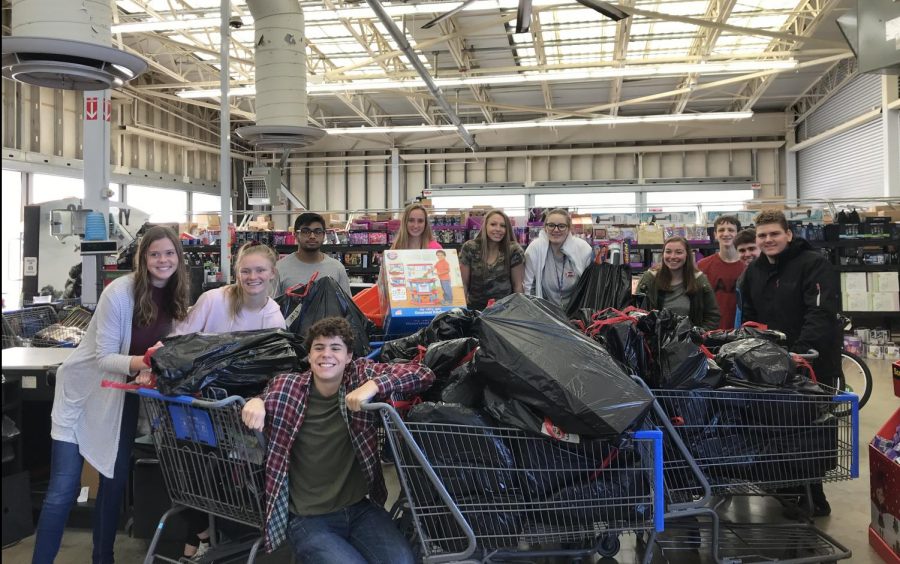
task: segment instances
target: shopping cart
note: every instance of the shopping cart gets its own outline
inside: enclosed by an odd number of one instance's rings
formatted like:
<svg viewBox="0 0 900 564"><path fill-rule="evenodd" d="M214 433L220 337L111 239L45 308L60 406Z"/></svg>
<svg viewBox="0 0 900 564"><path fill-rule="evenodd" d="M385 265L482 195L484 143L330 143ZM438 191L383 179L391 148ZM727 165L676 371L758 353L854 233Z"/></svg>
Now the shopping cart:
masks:
<svg viewBox="0 0 900 564"><path fill-rule="evenodd" d="M168 519L186 508L198 510L219 518L249 526L253 532L224 544L218 544L213 518L210 531L213 546L203 561L233 560L246 554L246 562L252 563L263 540L265 521L264 481L265 475L265 439L261 433L249 430L240 419L244 399L235 395L219 401L205 401L186 396L165 396L152 389L140 388L133 391L141 397L150 421L152 437L168 492L173 505L161 518L144 560L145 564L161 561L175 563L179 562L156 554L157 545Z"/></svg>
<svg viewBox="0 0 900 564"><path fill-rule="evenodd" d="M27 307L21 310L6 312L2 314L3 319L2 348L16 347L77 347L83 337L92 316L91 312L79 306L70 307L59 312L52 305Z"/></svg>
<svg viewBox="0 0 900 564"><path fill-rule="evenodd" d="M619 534L662 530L662 433L656 429L630 433L620 445L595 440L572 444L532 435L517 429L445 424L403 422L395 409L385 403L367 404L364 409L379 411L394 453L404 508L401 523L405 523L424 563L497 560L510 557L585 556L595 553L610 557L619 551ZM503 456L482 456L493 449ZM469 465L460 464L461 457L471 461Z"/></svg>
<svg viewBox="0 0 900 564"><path fill-rule="evenodd" d="M852 394L830 390L822 394L802 394L780 389L767 390L653 390L656 399L650 420L664 431L664 473L666 485L666 533L660 536L650 533L646 550L652 553L654 543L665 552L694 551L707 546L716 561L721 563L784 562L794 563L831 562L851 557L851 552L836 540L809 524L720 523L713 500L738 495L774 495L805 486L809 500L809 485L815 482L832 482L858 478L858 398Z"/></svg>

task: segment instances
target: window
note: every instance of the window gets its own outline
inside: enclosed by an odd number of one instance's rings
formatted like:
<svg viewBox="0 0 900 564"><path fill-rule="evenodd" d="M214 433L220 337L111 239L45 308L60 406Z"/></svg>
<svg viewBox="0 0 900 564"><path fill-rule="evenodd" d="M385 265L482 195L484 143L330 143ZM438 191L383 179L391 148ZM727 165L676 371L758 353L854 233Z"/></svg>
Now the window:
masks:
<svg viewBox="0 0 900 564"><path fill-rule="evenodd" d="M221 200L220 196L196 192L191 193L192 203L192 211L195 215L206 213L219 213L221 209Z"/></svg>
<svg viewBox="0 0 900 564"><path fill-rule="evenodd" d="M31 192L30 203L35 204L67 198L78 198L80 199L84 197L84 184L82 178L75 178L60 176L40 174L32 174L32 188Z"/></svg>
<svg viewBox="0 0 900 564"><path fill-rule="evenodd" d="M501 209L509 216L515 216L522 217L526 215L525 208L526 203L524 194L508 194L504 195L466 196L434 196L431 198L435 208L443 210L455 208L460 209L465 209L478 205L485 206L489 206Z"/></svg>
<svg viewBox="0 0 900 564"><path fill-rule="evenodd" d="M683 211L703 212L708 211L741 209L744 202L753 199L755 195L753 190L721 190L719 191L680 191L658 192L647 192L646 197L647 211L653 211L657 209L668 212Z"/></svg>
<svg viewBox="0 0 900 564"><path fill-rule="evenodd" d="M128 205L143 211L149 215L148 221L155 223L182 223L186 221L187 215L187 192L180 190L168 189L135 185L129 185L126 197Z"/></svg>
<svg viewBox="0 0 900 564"><path fill-rule="evenodd" d="M3 204L2 217L2 296L4 308L21 308L20 298L22 281L21 265L22 261L22 234L23 230L22 217L22 192L21 187L22 173L9 170L2 170Z"/></svg>
<svg viewBox="0 0 900 564"><path fill-rule="evenodd" d="M535 206L545 208L553 208L557 207L568 208L571 213L624 213L635 212L635 194L631 192L619 192L615 193L539 194L535 196Z"/></svg>

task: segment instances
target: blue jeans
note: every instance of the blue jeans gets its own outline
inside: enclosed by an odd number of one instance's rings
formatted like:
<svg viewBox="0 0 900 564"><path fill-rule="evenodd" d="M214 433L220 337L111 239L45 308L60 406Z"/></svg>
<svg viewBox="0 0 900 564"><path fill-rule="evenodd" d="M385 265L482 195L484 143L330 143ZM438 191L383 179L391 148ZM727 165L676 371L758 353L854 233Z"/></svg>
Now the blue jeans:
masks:
<svg viewBox="0 0 900 564"><path fill-rule="evenodd" d="M443 304L447 305L451 304L453 300L453 296L451 282L450 280L440 280L442 288L443 298L442 300Z"/></svg>
<svg viewBox="0 0 900 564"><path fill-rule="evenodd" d="M83 460L77 444L53 440L51 448L51 471L50 480L37 526L32 564L52 564L59 550L64 530L70 511L78 496L80 489ZM117 455L112 480L101 475L93 515L93 564L114 564L113 547L117 531L123 496L129 475L131 452L135 437L138 412L138 397L128 393L125 399Z"/></svg>
<svg viewBox="0 0 900 564"><path fill-rule="evenodd" d="M301 517L294 514L290 515L288 535L297 559L304 564L414 564L414 558L409 544L393 523L387 512L366 498L355 504L328 514Z"/></svg>

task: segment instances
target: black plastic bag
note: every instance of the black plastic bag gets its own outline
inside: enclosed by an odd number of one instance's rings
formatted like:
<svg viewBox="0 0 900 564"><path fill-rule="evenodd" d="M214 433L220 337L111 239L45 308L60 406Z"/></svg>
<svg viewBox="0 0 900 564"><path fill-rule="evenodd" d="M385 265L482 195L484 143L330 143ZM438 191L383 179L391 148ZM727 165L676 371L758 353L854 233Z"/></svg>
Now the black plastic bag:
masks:
<svg viewBox="0 0 900 564"><path fill-rule="evenodd" d="M488 502L492 499L500 500L523 494L515 472L515 461L507 445L494 430L496 423L483 413L460 405L426 402L414 406L406 418L410 431L449 493L455 499L474 497ZM420 489L429 490L430 486L420 485ZM423 475L417 481L422 485Z"/></svg>
<svg viewBox="0 0 900 564"><path fill-rule="evenodd" d="M306 285L303 290L296 292L301 294L305 291L304 297L288 294L274 298L280 307L289 331L304 339L310 327L317 321L330 317L342 317L350 323L354 336L353 353L355 357L365 357L371 350L368 337L375 330L375 326L361 311L341 287L337 281L329 277L321 277Z"/></svg>
<svg viewBox="0 0 900 564"><path fill-rule="evenodd" d="M723 376L717 365L711 365L706 356L697 344L700 340L699 334L695 331L688 317L675 314L669 310L651 311L638 321L637 328L643 333L654 360L648 377L644 379L651 388L666 389L682 389L715 388L721 385Z"/></svg>
<svg viewBox="0 0 900 564"><path fill-rule="evenodd" d="M716 357L716 361L723 369L734 377L756 384L776 386L783 386L792 380L796 370L795 364L787 350L768 340L760 338L747 338L722 345Z"/></svg>
<svg viewBox="0 0 900 564"><path fill-rule="evenodd" d="M281 330L261 330L219 334L197 333L176 336L163 339L164 346L158 349L151 357L151 366L161 393L168 395L192 395L212 384L225 389L231 394L246 397L257 395L262 391L270 379L279 373L296 370L299 365L299 359L307 355L297 335Z"/></svg>
<svg viewBox="0 0 900 564"><path fill-rule="evenodd" d="M586 308L594 310L602 310L610 307L620 309L627 307L631 300L631 268L627 265L615 265L608 263L591 263L581 276L574 290L567 307L566 313L570 318L575 316L579 309Z"/></svg>
<svg viewBox="0 0 900 564"><path fill-rule="evenodd" d="M446 380L452 370L456 368L460 361L475 349L478 345L478 340L471 337L461 338L435 342L428 345L422 363L430 368L434 373L437 381Z"/></svg>
<svg viewBox="0 0 900 564"><path fill-rule="evenodd" d="M652 396L629 377L603 347L572 328L567 321L553 316L534 298L520 294L511 294L484 311L476 324L480 347L475 356L477 373L509 397L519 400L570 432L590 437L610 437L638 427L649 409L653 400Z"/></svg>
<svg viewBox="0 0 900 564"><path fill-rule="evenodd" d="M473 324L479 315L478 311L459 308L455 308L438 314L423 330L423 342L426 346L436 342L474 336L473 331Z"/></svg>
<svg viewBox="0 0 900 564"><path fill-rule="evenodd" d="M388 341L383 344L379 358L379 362L389 362L397 360L408 361L414 358L418 353L418 346L424 346L424 327L411 335Z"/></svg>
<svg viewBox="0 0 900 564"><path fill-rule="evenodd" d="M637 328L634 322L629 318L605 324L599 327L593 338L604 346L611 356L623 364L631 373L645 380L650 376L652 364L647 344L643 334ZM609 311L602 316L587 319L593 322L607 318L611 320L618 317L617 313Z"/></svg>
<svg viewBox="0 0 900 564"><path fill-rule="evenodd" d="M597 524L613 529L634 527L634 523L649 520L652 514L652 488L649 478L644 470L628 467L628 463L616 464L616 472L601 472L592 481L567 487L557 492L545 502L544 510L535 515L539 521L545 516L550 517L552 525L560 525L570 528L591 528Z"/></svg>
<svg viewBox="0 0 900 564"><path fill-rule="evenodd" d="M783 332L757 327L753 324L748 322L740 327L727 331L716 330L703 335L703 344L716 353L721 345L743 339L754 338L758 338L767 340L777 343L783 343L787 340Z"/></svg>
<svg viewBox="0 0 900 564"><path fill-rule="evenodd" d="M474 359L470 361L453 370L450 374L447 385L441 390L439 400L446 403L456 403L473 409L483 407L483 393L485 386L484 381L476 375Z"/></svg>

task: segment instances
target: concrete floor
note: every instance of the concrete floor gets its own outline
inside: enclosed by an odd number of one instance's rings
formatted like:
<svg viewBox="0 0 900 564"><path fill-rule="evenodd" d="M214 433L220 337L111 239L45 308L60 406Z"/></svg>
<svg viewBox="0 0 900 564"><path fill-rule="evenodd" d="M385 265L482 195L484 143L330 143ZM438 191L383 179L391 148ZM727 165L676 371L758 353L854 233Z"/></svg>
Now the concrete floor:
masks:
<svg viewBox="0 0 900 564"><path fill-rule="evenodd" d="M832 508L831 517L815 519L816 525L852 551L853 557L847 561L856 564L880 564L881 560L868 544L867 531L870 520L868 444L875 432L900 405L900 401L892 394L891 370L889 361L867 360L874 376L874 388L870 401L860 413L860 478L852 481L826 484L825 489ZM722 516L737 521L751 521L761 523L779 523L784 521L779 504L770 499L739 498L732 501ZM91 534L89 530L71 529L66 531L57 564L84 564L91 561ZM148 542L120 534L116 546L117 562L130 564L143 561ZM34 536L1 551L4 564L23 564L30 562ZM635 561L634 540L630 537L622 537L622 549L615 559L608 558L600 561L609 564ZM291 563L291 558L287 551L281 550L257 559L258 564ZM689 555L686 559L678 557L677 562L701 562L707 559ZM394 479L390 489L396 496L397 486L395 475L391 472ZM665 562L667 558L655 558L654 562Z"/></svg>

